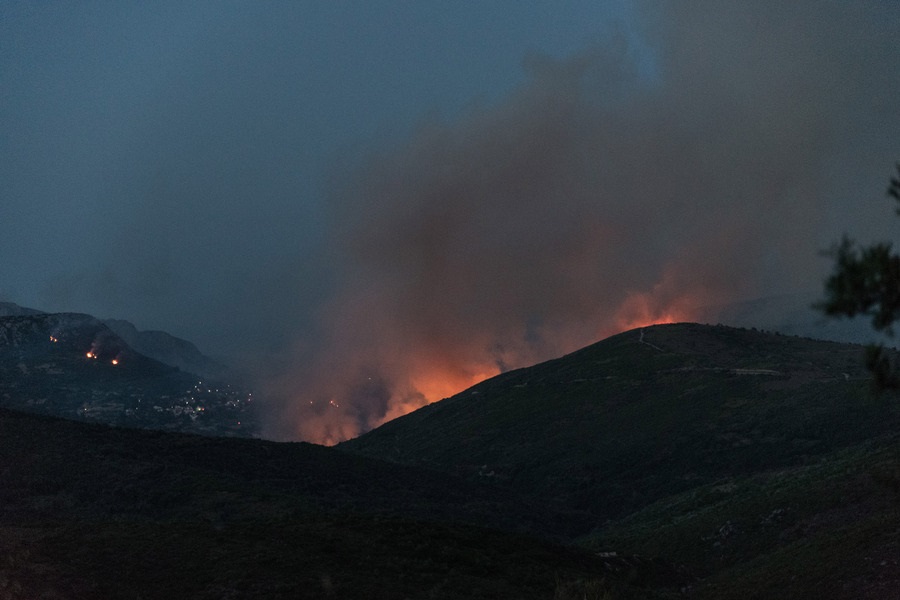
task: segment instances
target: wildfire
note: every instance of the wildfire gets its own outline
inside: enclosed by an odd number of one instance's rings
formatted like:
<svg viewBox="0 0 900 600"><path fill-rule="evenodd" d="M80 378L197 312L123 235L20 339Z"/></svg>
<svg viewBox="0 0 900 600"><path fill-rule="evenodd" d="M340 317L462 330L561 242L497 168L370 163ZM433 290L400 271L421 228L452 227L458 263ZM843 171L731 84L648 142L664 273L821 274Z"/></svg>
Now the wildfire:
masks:
<svg viewBox="0 0 900 600"><path fill-rule="evenodd" d="M450 365L442 361L424 361L417 364L407 387L393 390L387 413L377 422L369 425L377 426L429 404L451 396L494 376L502 372L496 365L489 362L482 364L470 364L463 367ZM623 331L654 325L691 321L696 319L696 298L689 294L683 294L673 299L657 289L648 293L636 293L629 295L616 312L608 327L599 332L595 340L558 340L559 352L570 352L583 344L598 340ZM529 353L523 351L522 355L512 354L519 359L510 362L515 366Z"/></svg>
<svg viewBox="0 0 900 600"><path fill-rule="evenodd" d="M52 335L50 335L49 338L52 343L57 343L59 339Z"/></svg>
<svg viewBox="0 0 900 600"><path fill-rule="evenodd" d="M434 402L449 397L482 381L499 374L500 370L495 366L484 365L477 368L472 372L462 372L447 368L435 368L414 379L412 383L413 387L426 399L426 403Z"/></svg>
<svg viewBox="0 0 900 600"><path fill-rule="evenodd" d="M86 357L90 359L96 359L98 358L96 354L94 352L90 351L89 351L86 353Z"/></svg>
<svg viewBox="0 0 900 600"><path fill-rule="evenodd" d="M617 311L614 321L617 330L610 334L653 325L683 322L696 320L697 310L697 301L691 294L681 295L675 298L665 298L666 294L656 294L652 293L634 293L628 296Z"/></svg>
<svg viewBox="0 0 900 600"><path fill-rule="evenodd" d="M615 297L615 303L603 298L585 307L586 314L573 317L570 323L561 318L541 322L532 330L501 322L495 332L488 323L481 330L465 329L465 336L442 326L425 327L421 332L415 327L388 327L367 333L381 344L372 344L377 349L360 358L355 349L348 350L349 359L323 365L322 372L333 369L336 374L315 388L297 409L294 435L300 439L328 445L338 443L430 404L455 395L510 368L520 368L567 353L624 331L659 324L695 321L706 317L708 310L702 307L714 306L721 295L715 288L673 267L662 274L658 282ZM360 373L374 381L371 385L359 384ZM391 337L396 329L406 337L396 340Z"/></svg>
<svg viewBox="0 0 900 600"><path fill-rule="evenodd" d="M685 314L674 311L662 311L643 314L633 317L620 318L617 322L618 331L626 331L654 325L677 323L693 320Z"/></svg>
<svg viewBox="0 0 900 600"><path fill-rule="evenodd" d="M431 403L447 398L500 373L499 368L494 365L482 365L468 369L455 369L446 365L435 365L423 370L424 372L414 377L406 389L395 389L392 395L388 410L383 417L369 426L376 427L389 421L409 413Z"/></svg>
<svg viewBox="0 0 900 600"><path fill-rule="evenodd" d="M118 359L112 359L111 362L112 365L118 365L119 363Z"/></svg>

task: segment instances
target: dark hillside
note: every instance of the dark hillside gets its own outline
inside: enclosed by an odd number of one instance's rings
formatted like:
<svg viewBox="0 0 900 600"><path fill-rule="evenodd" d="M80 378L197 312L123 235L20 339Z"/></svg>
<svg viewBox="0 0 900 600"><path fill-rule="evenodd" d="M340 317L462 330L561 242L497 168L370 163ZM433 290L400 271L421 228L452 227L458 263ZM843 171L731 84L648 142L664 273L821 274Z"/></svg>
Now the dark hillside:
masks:
<svg viewBox="0 0 900 600"><path fill-rule="evenodd" d="M5 598L375 598L549 598L560 583L617 578L616 574L589 552L508 531L555 528L554 520L545 513L492 486L467 483L443 475L384 463L309 444L284 444L233 438L217 438L108 427L0 410L0 597Z"/></svg>
<svg viewBox="0 0 900 600"><path fill-rule="evenodd" d="M652 327L620 334L564 357L495 377L462 393L391 422L339 447L363 454L448 470L466 477L493 477L543 498L560 500L570 507L593 512L599 522L627 514L666 495L734 475L809 463L825 453L897 428L897 414L880 401L871 399L860 346L802 339L718 326L679 324Z"/></svg>
<svg viewBox="0 0 900 600"><path fill-rule="evenodd" d="M2 511L22 521L53 516L58 503L74 502L80 515L104 519L122 519L138 513L146 518L181 519L196 514L198 497L213 504L201 507L213 521L249 515L261 507L259 498L238 500L243 495L265 498L265 512L291 512L279 503L284 494L292 511L299 496L304 508L395 515L426 520L459 522L556 538L585 525L576 515L552 514L542 506L524 501L516 494L488 482L469 482L421 468L396 465L307 443L284 443L124 429L27 415L0 409L0 430L3 467L0 494L5 494ZM42 492L46 511L13 501L10 491L24 487Z"/></svg>
<svg viewBox="0 0 900 600"><path fill-rule="evenodd" d="M177 367L183 371L199 375L205 379L227 379L229 375L227 367L203 355L193 343L176 337L162 331L140 331L131 323L125 320L105 319L103 323L124 340L133 348L142 354L169 365Z"/></svg>
<svg viewBox="0 0 900 600"><path fill-rule="evenodd" d="M718 326L675 323L626 332L556 360L500 375L460 394L407 415L340 446L345 450L454 473L466 478L499 480L535 499L590 513L594 524L581 541L599 550L635 552L683 563L690 572L709 579L694 592L703 597L784 597L772 592L794 582L787 597L836 598L881 589L879 581L900 583L896 551L900 534L897 466L900 462L900 404L892 395L873 396L860 347ZM849 558L839 549L841 539L853 540L854 554ZM869 562L873 556L892 556L873 570ZM766 580L766 593L750 594ZM849 595L831 589L846 584Z"/></svg>

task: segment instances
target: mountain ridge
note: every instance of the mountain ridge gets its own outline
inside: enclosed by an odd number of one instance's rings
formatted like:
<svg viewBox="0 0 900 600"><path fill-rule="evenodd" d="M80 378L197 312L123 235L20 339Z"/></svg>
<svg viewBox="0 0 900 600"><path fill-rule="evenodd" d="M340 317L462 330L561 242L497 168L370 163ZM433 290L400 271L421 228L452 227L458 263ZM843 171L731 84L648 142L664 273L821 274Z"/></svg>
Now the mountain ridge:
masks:
<svg viewBox="0 0 900 600"><path fill-rule="evenodd" d="M104 319L101 321L136 350L154 359L178 368L186 372L194 373L208 379L217 379L228 378L230 370L226 366L206 356L191 342L172 335L164 331L154 330L139 330L130 321L118 319Z"/></svg>
<svg viewBox="0 0 900 600"><path fill-rule="evenodd" d="M191 431L222 435L255 435L257 428L255 412L252 408L252 394L224 382L205 382L196 375L146 356L134 349L103 322L88 314L24 312L16 316L0 317L0 406L82 420L90 420L125 426Z"/></svg>
<svg viewBox="0 0 900 600"><path fill-rule="evenodd" d="M132 322L121 319L102 319L89 315L109 328L135 350L162 363L179 368L183 371L200 375L206 378L228 378L230 375L228 367L203 354L192 342L159 330L139 330ZM52 313L22 306L9 302L0 302L0 318L14 316L32 316L46 314L87 314L66 312Z"/></svg>
<svg viewBox="0 0 900 600"><path fill-rule="evenodd" d="M900 533L900 507L895 498L900 485L900 405L895 394L874 395L860 346L729 327L685 323L653 326L622 333L559 358L503 374L339 445L338 449L453 474L471 480L494 479L534 500L589 513L594 523L575 538L599 552L613 551L680 559L688 570L707 580L694 594L699 598L795 598L884 597L836 593L825 587L846 584L847 572L864 570L864 560L852 561L827 546L851 538L865 555L890 556ZM868 590L883 590L900 583L900 567L895 559L884 559L878 583L857 574ZM765 576L771 584L768 594L747 594L754 585L762 589Z"/></svg>
<svg viewBox="0 0 900 600"><path fill-rule="evenodd" d="M507 372L480 383L449 398L422 408L344 443L340 447L395 460L398 456L396 442L387 440L400 434L406 444L436 445L442 437L426 425L439 419L443 427L452 426L447 420L463 421L463 414L486 416L498 402L509 411L495 410L500 421L492 425L470 423L472 439L502 434L502 427L532 417L531 426L551 422L552 402L561 402L559 409L568 406L566 399L574 394L582 404L568 407L573 412L565 419L574 420L589 414L592 407L584 405L588 397L603 398L615 405L642 399L650 393L649 386L669 383L678 394L691 393L680 389L693 379L714 376L719 393L759 391L756 383L775 390L801 389L810 383L847 388L857 394L867 391L869 376L862 363L863 348L859 345L807 339L736 328L685 323L653 326L621 333L561 357L532 366ZM429 455L417 446L409 450L411 455ZM457 448L446 456L458 456Z"/></svg>

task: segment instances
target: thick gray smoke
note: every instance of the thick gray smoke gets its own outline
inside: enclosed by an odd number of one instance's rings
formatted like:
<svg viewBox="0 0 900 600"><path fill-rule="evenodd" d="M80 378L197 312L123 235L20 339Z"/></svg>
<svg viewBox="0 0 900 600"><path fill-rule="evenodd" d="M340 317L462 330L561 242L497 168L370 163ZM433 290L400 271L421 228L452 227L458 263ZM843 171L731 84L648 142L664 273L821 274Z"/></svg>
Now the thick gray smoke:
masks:
<svg viewBox="0 0 900 600"><path fill-rule="evenodd" d="M561 61L535 56L525 59L528 82L501 102L473 110L455 121L426 120L410 138L375 152L332 185L329 242L338 271L336 288L319 313L320 342L298 348L291 372L270 391L286 398L270 421L272 436L334 443L459 390L487 376L567 352L626 328L652 323L709 317L708 308L777 292L815 289L829 265L817 253L853 221L858 229L884 230L856 218L837 195L852 191L862 204L879 197L896 154L900 111L895 34L900 28L897 9L872 3L697 2L653 4L644 11L641 32L654 51L654 65L634 59L625 37Z"/></svg>

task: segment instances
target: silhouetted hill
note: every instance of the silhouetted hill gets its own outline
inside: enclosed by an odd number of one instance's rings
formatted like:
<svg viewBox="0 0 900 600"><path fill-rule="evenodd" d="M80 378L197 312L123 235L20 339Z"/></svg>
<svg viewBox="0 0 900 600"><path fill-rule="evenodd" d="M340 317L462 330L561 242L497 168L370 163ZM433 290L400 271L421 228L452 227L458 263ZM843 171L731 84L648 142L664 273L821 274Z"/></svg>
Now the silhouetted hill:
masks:
<svg viewBox="0 0 900 600"><path fill-rule="evenodd" d="M227 379L230 375L228 367L206 356L192 343L163 331L148 330L139 330L130 321L118 319L104 319L100 321L128 344L132 348L142 354L170 366L176 367L186 372L195 374L207 379ZM48 314L44 311L24 307L8 302L0 302L0 317L17 316L28 316Z"/></svg>
<svg viewBox="0 0 900 600"><path fill-rule="evenodd" d="M40 314L43 312L37 310L19 306L18 304L7 302L0 302L0 317L7 316L20 316Z"/></svg>
<svg viewBox="0 0 900 600"><path fill-rule="evenodd" d="M852 576L864 581L865 561L826 549L847 535L859 544L858 552L871 556L888 554L900 528L897 494L900 416L896 397L873 397L862 361L862 347L718 326L674 323L623 333L561 358L497 376L455 396L416 411L338 447L345 450L452 473L471 480L487 478L502 481L529 497L594 515L594 528L583 531L583 541L597 548L683 560L689 570L705 577L728 572L733 577L755 563L758 577L769 568L791 571L791 560L769 563L776 555L804 547L793 567L808 573L798 579L796 573L769 579L794 591L781 597L842 597L820 589ZM889 581L900 583L896 556L885 564ZM750 576L749 587L762 583ZM813 547L825 548L819 557Z"/></svg>
<svg viewBox="0 0 900 600"><path fill-rule="evenodd" d="M431 465L469 477L491 476L594 513L602 520L630 512L666 493L740 472L806 462L840 444L869 438L875 425L888 432L892 424L874 422L871 414L860 415L857 428L846 412L849 402L835 402L837 397L865 398L868 384L860 347L794 338L732 328L683 324L658 326L620 334L559 359L500 375L446 400L432 404L341 445L345 449L401 462Z"/></svg>
<svg viewBox="0 0 900 600"><path fill-rule="evenodd" d="M162 331L150 330L139 330L129 321L113 319L106 319L102 322L129 344L133 348L142 354L169 365L177 367L183 371L201 376L202 378L219 380L228 378L228 367L206 356L192 343Z"/></svg>
<svg viewBox="0 0 900 600"><path fill-rule="evenodd" d="M471 483L429 471L385 463L310 444L193 436L79 423L0 409L0 557L0 590L5 598L329 598L549 598L560 586L577 591L588 580L623 581L614 569L627 565L651 574L660 568L625 557L606 563L588 551L510 532L547 529L553 521L542 507L521 502L515 495L483 482Z"/></svg>
<svg viewBox="0 0 900 600"><path fill-rule="evenodd" d="M72 313L47 314L31 312L17 316L0 317L0 405L13 408L83 420L90 420L121 425L189 431L212 434L251 435L255 432L255 415L250 409L251 395L223 383L204 382L197 376L162 363L137 352L103 323L88 315Z"/></svg>

